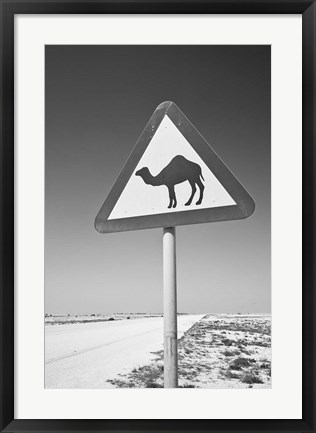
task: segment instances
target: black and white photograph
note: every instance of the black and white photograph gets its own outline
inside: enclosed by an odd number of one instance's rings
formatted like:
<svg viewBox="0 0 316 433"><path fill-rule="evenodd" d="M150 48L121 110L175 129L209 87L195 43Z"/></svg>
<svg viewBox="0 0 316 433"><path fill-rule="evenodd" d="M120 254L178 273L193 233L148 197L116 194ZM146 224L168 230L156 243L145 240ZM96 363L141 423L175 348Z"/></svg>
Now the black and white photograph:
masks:
<svg viewBox="0 0 316 433"><path fill-rule="evenodd" d="M45 333L45 389L177 388L242 389L272 388L271 313L271 45L51 45L45 47L45 302L42 310Z"/></svg>

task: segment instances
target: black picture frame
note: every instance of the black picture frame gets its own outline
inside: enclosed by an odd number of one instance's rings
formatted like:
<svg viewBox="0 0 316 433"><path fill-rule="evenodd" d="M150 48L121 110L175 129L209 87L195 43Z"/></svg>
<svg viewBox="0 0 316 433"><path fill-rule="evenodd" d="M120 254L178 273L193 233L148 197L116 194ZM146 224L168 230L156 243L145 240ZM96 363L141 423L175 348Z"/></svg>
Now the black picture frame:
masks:
<svg viewBox="0 0 316 433"><path fill-rule="evenodd" d="M315 301L314 288L315 284L314 253L315 238L314 231L314 213L315 201L314 197L315 137L315 67L316 63L315 44L316 31L315 18L316 7L314 1L298 0L181 0L177 1L155 0L116 0L82 1L78 0L58 1L23 1L1 0L1 112L0 121L1 141L0 146L1 152L0 233L1 313L0 324L1 328L0 361L1 365L0 408L0 426L2 432L72 432L165 431L256 432L315 432L315 383L316 379L315 364ZM303 179L303 204L302 208L303 222L303 323L303 354L302 399L303 415L301 420L278 419L274 420L194 420L113 420L68 420L14 419L14 212L14 14L137 14L198 14L302 14L303 29L302 38L303 60Z"/></svg>

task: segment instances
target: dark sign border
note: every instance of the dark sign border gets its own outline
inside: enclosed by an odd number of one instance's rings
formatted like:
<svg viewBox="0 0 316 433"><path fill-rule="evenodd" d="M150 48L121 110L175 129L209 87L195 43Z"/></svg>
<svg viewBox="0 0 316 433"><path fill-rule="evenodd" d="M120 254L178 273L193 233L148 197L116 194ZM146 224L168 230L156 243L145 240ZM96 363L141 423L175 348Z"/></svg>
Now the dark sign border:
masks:
<svg viewBox="0 0 316 433"><path fill-rule="evenodd" d="M180 225L232 220L247 218L254 212L255 206L253 199L211 147L174 102L167 101L162 103L157 107L136 144L132 152L100 210L95 220L95 229L101 233L106 233L163 227L172 227ZM108 219L111 212L157 130L165 115L167 115L201 158L234 200L236 205L182 211L116 219Z"/></svg>

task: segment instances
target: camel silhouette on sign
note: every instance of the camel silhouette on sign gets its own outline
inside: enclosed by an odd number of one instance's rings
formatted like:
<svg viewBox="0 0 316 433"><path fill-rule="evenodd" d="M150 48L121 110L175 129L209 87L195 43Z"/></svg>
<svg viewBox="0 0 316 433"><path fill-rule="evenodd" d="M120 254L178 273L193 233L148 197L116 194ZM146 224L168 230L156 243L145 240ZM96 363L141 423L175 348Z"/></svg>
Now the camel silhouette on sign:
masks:
<svg viewBox="0 0 316 433"><path fill-rule="evenodd" d="M181 155L176 155L166 167L162 169L160 173L155 176L152 175L147 167L143 167L135 173L136 176L140 176L146 184L154 186L166 185L169 192L169 203L168 208L175 208L177 205L177 201L174 186L178 184L188 181L192 189L191 195L185 205L190 206L196 191L196 183L198 186L200 191L200 195L196 205L200 205L202 203L204 190L204 186L200 178L204 181L202 174L201 167L197 164L188 160Z"/></svg>

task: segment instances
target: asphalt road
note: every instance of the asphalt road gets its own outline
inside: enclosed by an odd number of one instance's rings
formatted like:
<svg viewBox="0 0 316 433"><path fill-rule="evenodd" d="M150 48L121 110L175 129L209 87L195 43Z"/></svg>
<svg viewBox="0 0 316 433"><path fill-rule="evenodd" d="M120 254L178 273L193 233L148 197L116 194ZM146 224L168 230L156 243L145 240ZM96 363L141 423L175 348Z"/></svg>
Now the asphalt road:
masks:
<svg viewBox="0 0 316 433"><path fill-rule="evenodd" d="M95 323L90 323L59 325L45 325L45 388L63 389L76 388L112 388L107 380L115 378L119 374L126 373L137 367L148 364L155 356L151 353L163 349L163 318L148 318L144 319L125 320ZM197 321L204 316L201 315L178 316L178 338Z"/></svg>

